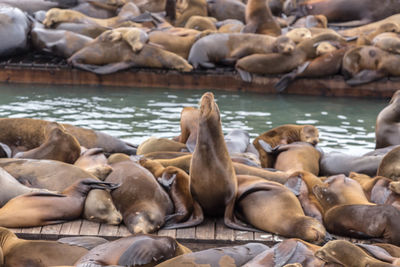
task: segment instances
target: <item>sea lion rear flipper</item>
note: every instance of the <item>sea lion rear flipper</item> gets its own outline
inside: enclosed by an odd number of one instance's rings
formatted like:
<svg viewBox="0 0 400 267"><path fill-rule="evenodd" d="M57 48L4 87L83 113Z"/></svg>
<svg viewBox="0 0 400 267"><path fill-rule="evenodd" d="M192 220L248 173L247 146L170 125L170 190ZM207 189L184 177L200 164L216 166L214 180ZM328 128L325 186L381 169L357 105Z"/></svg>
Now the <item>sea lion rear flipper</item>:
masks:
<svg viewBox="0 0 400 267"><path fill-rule="evenodd" d="M331 27L357 27L362 26L366 24L371 23L371 20L367 19L362 19L364 20L356 20L344 22L332 23L328 23L328 26Z"/></svg>
<svg viewBox="0 0 400 267"><path fill-rule="evenodd" d="M193 207L193 211L190 217L187 221L183 222L173 223L169 223L167 222L163 227L163 229L176 229L181 228L192 227L196 226L200 224L204 221L204 215L201 207L196 200L195 202L194 200Z"/></svg>
<svg viewBox="0 0 400 267"><path fill-rule="evenodd" d="M172 248L159 248L162 246L168 246L163 243L153 239L144 239L135 242L128 248L125 251L120 257L118 261L118 265L129 266L145 265L151 262L156 262L165 257L164 253Z"/></svg>
<svg viewBox="0 0 400 267"><path fill-rule="evenodd" d="M307 61L301 65L296 69L289 73L282 76L280 80L274 85L275 89L280 93L284 91L296 77L299 74L303 73L307 68L310 65L311 61Z"/></svg>
<svg viewBox="0 0 400 267"><path fill-rule="evenodd" d="M278 244L275 248L274 251L274 261L275 265L273 266L283 266L287 264L292 257L296 251L298 244L299 243L295 240L288 240L283 243Z"/></svg>
<svg viewBox="0 0 400 267"><path fill-rule="evenodd" d="M96 237L86 236L85 237L81 236L76 236L78 237L71 237L61 238L57 240L57 242L74 246L82 247L87 249L90 250L97 246L109 242L105 239L100 237Z"/></svg>
<svg viewBox="0 0 400 267"><path fill-rule="evenodd" d="M374 257L380 260L391 263L395 260L395 258L389 254L386 250L380 247L373 245L366 244L356 243L356 245L362 248L372 255Z"/></svg>
<svg viewBox="0 0 400 267"><path fill-rule="evenodd" d="M246 71L236 68L236 69L238 72L242 80L245 82L251 83L252 81L252 77L250 73Z"/></svg>
<svg viewBox="0 0 400 267"><path fill-rule="evenodd" d="M225 210L224 219L224 223L227 227L238 230L243 231L262 232L262 231L251 226L243 222L236 217L234 213L234 207L235 201L232 201L233 204L230 204L226 206Z"/></svg>
<svg viewBox="0 0 400 267"><path fill-rule="evenodd" d="M383 72L382 72L374 70L368 70L366 69L361 71L348 80L346 80L346 83L352 86L355 85L365 84L373 81L378 80L385 77L387 75Z"/></svg>
<svg viewBox="0 0 400 267"><path fill-rule="evenodd" d="M75 67L88 71L98 74L108 74L116 72L120 70L121 70L136 66L136 64L132 62L125 62L113 63L102 66L73 62L72 65Z"/></svg>

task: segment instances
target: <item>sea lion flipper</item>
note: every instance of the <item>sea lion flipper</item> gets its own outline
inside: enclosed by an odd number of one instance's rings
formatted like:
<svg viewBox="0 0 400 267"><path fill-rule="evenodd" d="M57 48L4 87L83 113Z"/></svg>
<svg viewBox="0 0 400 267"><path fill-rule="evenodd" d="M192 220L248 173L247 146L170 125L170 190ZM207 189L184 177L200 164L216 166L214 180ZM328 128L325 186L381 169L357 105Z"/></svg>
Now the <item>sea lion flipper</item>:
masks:
<svg viewBox="0 0 400 267"><path fill-rule="evenodd" d="M170 224L166 223L163 227L163 229L176 229L180 228L193 227L198 225L204 221L204 215L201 207L197 201L194 201L193 206L193 211L190 217L187 221L178 223L172 223Z"/></svg>
<svg viewBox="0 0 400 267"><path fill-rule="evenodd" d="M241 69L236 68L236 69L238 72L242 80L246 82L251 83L252 81L252 77L250 73Z"/></svg>
<svg viewBox="0 0 400 267"><path fill-rule="evenodd" d="M260 230L253 227L243 222L236 217L234 213L234 209L235 201L233 201L227 205L225 209L224 219L224 223L227 227L238 230L243 231L247 231L260 232Z"/></svg>
<svg viewBox="0 0 400 267"><path fill-rule="evenodd" d="M356 245L362 248L372 255L374 257L380 260L387 262L392 262L396 259L394 257L389 254L386 250L378 246L366 244L356 243Z"/></svg>
<svg viewBox="0 0 400 267"><path fill-rule="evenodd" d="M76 236L78 237L71 237L61 238L57 240L57 242L74 246L77 246L85 248L89 250L90 250L97 246L108 242L109 241L103 238L99 237L84 236L86 237L80 236Z"/></svg>
<svg viewBox="0 0 400 267"><path fill-rule="evenodd" d="M210 62L199 62L199 65L204 68L214 68L216 67L214 63Z"/></svg>
<svg viewBox="0 0 400 267"><path fill-rule="evenodd" d="M160 247L166 245L156 240L152 239L144 239L135 242L128 248L125 251L121 256L118 261L118 265L127 266L145 265L153 261L157 261L163 258L164 254L163 250L168 250Z"/></svg>
<svg viewBox="0 0 400 267"><path fill-rule="evenodd" d="M385 203L387 200L392 191L387 187L378 182L378 183L375 184L371 191L370 201L376 204L385 204Z"/></svg>
<svg viewBox="0 0 400 267"><path fill-rule="evenodd" d="M273 266L283 266L288 263L288 262L294 254L296 251L298 245L297 241L293 240L289 240L291 241L287 241L284 243L280 243L274 250L274 259L275 265Z"/></svg>
<svg viewBox="0 0 400 267"><path fill-rule="evenodd" d="M291 83L296 77L297 75L297 70L293 70L293 71L289 73L282 76L278 82L274 84L274 87L278 93L280 93L284 91Z"/></svg>
<svg viewBox="0 0 400 267"><path fill-rule="evenodd" d="M348 80L346 80L346 83L352 86L357 85L365 84L373 81L378 80L386 76L387 75L383 72L375 70L368 70L366 69L361 71Z"/></svg>

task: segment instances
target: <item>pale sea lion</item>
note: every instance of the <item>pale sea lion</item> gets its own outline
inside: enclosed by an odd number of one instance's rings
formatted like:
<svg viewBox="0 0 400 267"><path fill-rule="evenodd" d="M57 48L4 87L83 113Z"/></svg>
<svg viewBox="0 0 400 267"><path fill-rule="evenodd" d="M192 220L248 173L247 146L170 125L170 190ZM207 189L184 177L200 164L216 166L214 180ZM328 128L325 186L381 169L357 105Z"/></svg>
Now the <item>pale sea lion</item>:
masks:
<svg viewBox="0 0 400 267"><path fill-rule="evenodd" d="M0 36L2 40L0 47L0 57L10 56L24 52L28 49L28 33L30 29L30 24L27 17L20 9L4 4L0 0L0 7L1 23Z"/></svg>
<svg viewBox="0 0 400 267"><path fill-rule="evenodd" d="M267 3L267 1L261 0L248 0L246 7L245 17L246 25L242 30L242 32L247 33L251 33L266 34L274 36L279 36L281 33L281 29L275 20Z"/></svg>
<svg viewBox="0 0 400 267"><path fill-rule="evenodd" d="M400 128L398 125L398 110L397 106L400 105L400 90L397 90L393 95L389 104L377 115L375 130L376 144L375 148L377 149L393 145L397 145L400 144Z"/></svg>
<svg viewBox="0 0 400 267"><path fill-rule="evenodd" d="M282 185L274 182L264 180L258 177L252 176L248 176L238 175L238 184L237 209L247 222L259 229L287 237L296 237L317 244L322 243L326 235L326 231L322 223L315 219L305 215L299 201L291 191Z"/></svg>
<svg viewBox="0 0 400 267"><path fill-rule="evenodd" d="M111 192L112 197L118 210L121 212L125 224L130 232L135 233L150 233L156 231L164 224L165 216L173 212L173 204L168 195L157 182L151 173L140 165L129 160L123 161L111 164L113 170L111 174L107 177L106 181L114 183L121 183L121 187Z"/></svg>
<svg viewBox="0 0 400 267"><path fill-rule="evenodd" d="M79 259L75 264L77 266L98 265L96 264L107 265L137 266L142 265L149 266L154 266L169 259L191 252L189 249L181 245L174 239L170 237L157 236L151 235L138 234L133 236L124 237L98 246L94 248L88 253Z"/></svg>
<svg viewBox="0 0 400 267"><path fill-rule="evenodd" d="M186 144L187 147L190 152L193 152L195 148L196 144L197 137L199 124L199 119L200 113L199 109L192 107L184 107L181 112L180 121L180 126L181 132L179 138L179 142Z"/></svg>
<svg viewBox="0 0 400 267"><path fill-rule="evenodd" d="M217 29L215 25L215 23L218 21L213 17L195 16L191 16L184 26L186 28L193 29L201 31L207 30L216 31Z"/></svg>
<svg viewBox="0 0 400 267"><path fill-rule="evenodd" d="M104 180L112 170L112 169L107 163L107 159L104 154L103 152L104 152L102 148L91 148L93 149L88 149L82 153L80 157L75 161L74 165L79 167L88 172L99 178L100 180Z"/></svg>
<svg viewBox="0 0 400 267"><path fill-rule="evenodd" d="M369 33L361 33L359 37L357 39L357 44L358 46L365 45L371 45L374 38L382 33L387 33L385 32L394 33L398 33L400 32L400 28L398 24L393 22L388 22L386 23L380 24L378 28L373 31Z"/></svg>
<svg viewBox="0 0 400 267"><path fill-rule="evenodd" d="M151 137L146 140L140 144L137 150L137 155L141 155L153 152L163 151L174 152L185 152L187 146L183 144L166 138L159 138Z"/></svg>
<svg viewBox="0 0 400 267"><path fill-rule="evenodd" d="M206 265L218 267L229 266L241 266L249 261L257 255L269 247L260 243L248 243L248 244L240 246L215 248L199 251L186 254L173 258L158 265L160 267L172 267L195 266L202 266Z"/></svg>
<svg viewBox="0 0 400 267"><path fill-rule="evenodd" d="M7 202L0 210L0 225L6 227L31 227L40 226L63 222L79 218L83 212L85 200L87 195L91 189L109 189L111 190L116 188L120 185L100 181L88 178L78 181L64 190L61 194L57 194L49 192L39 192L31 193L19 196Z"/></svg>
<svg viewBox="0 0 400 267"><path fill-rule="evenodd" d="M240 130L236 129L231 131L226 135L225 135L224 139L227 146L228 152L231 156L232 155L236 153L245 153L246 150L250 142L250 137L248 132L244 130Z"/></svg>
<svg viewBox="0 0 400 267"><path fill-rule="evenodd" d="M289 37L293 42L297 44L306 39L311 39L312 35L311 31L309 29L305 28L295 28L286 33L285 36Z"/></svg>

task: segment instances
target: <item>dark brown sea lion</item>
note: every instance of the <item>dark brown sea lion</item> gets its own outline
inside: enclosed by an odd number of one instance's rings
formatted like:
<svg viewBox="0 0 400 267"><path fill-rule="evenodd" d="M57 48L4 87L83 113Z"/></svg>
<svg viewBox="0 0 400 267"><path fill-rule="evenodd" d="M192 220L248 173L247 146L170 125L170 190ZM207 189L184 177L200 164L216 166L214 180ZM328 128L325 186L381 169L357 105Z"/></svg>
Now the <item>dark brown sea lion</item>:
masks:
<svg viewBox="0 0 400 267"><path fill-rule="evenodd" d="M103 152L104 152L102 148L91 148L93 149L88 149L82 153L80 157L75 161L74 165L79 167L88 172L92 174L101 180L104 180L112 170L112 169L107 163L107 159L104 154Z"/></svg>
<svg viewBox="0 0 400 267"><path fill-rule="evenodd" d="M206 36L194 43L190 51L188 61L196 68L199 66L206 68L214 68L216 64L232 64L237 60L243 57L256 53L262 54L276 52L284 54L289 54L295 49L295 44L288 37L282 36L278 37L278 38L266 35L261 35L249 33L245 34L241 33L236 33L228 34L220 33Z"/></svg>
<svg viewBox="0 0 400 267"><path fill-rule="evenodd" d="M229 227L236 228L240 228L239 224L235 222L234 212L234 208L237 189L237 181L232 162L229 156L222 131L221 120L218 106L215 102L213 93L208 92L202 95L200 103L200 112L198 134L195 151L193 153L190 168L190 187L194 199L198 201L205 214L216 216L224 215L224 223Z"/></svg>
<svg viewBox="0 0 400 267"><path fill-rule="evenodd" d="M137 234L136 235L125 237L100 245L94 248L88 253L79 259L75 264L77 266L85 266L101 264L102 265L138 266L154 266L171 258L192 252L189 249L181 245L174 238L161 236Z"/></svg>
<svg viewBox="0 0 400 267"><path fill-rule="evenodd" d="M98 7L88 2L84 3L81 3L78 5L72 8L71 9L79 12L87 16L100 19L104 19L114 17L116 14L116 7L114 10L113 8L107 9Z"/></svg>
<svg viewBox="0 0 400 267"><path fill-rule="evenodd" d="M0 36L2 40L0 47L0 57L10 56L24 52L28 49L28 34L30 26L29 20L25 14L19 9L15 7L10 6L6 4L2 4L1 0L0 5L1 22L2 26L0 32Z"/></svg>
<svg viewBox="0 0 400 267"><path fill-rule="evenodd" d="M33 240L28 240L20 239L11 231L0 226L0 247L4 255L4 267L26 266L37 267L52 266L69 265L73 265L77 260L88 252L89 248L87 248L65 244L57 241Z"/></svg>
<svg viewBox="0 0 400 267"><path fill-rule="evenodd" d="M356 245L346 240L336 240L326 243L322 248L315 252L315 256L320 259L327 263L334 264L338 264L341 266L356 267L360 266L381 267L393 267L394 265L380 261L369 255Z"/></svg>
<svg viewBox="0 0 400 267"><path fill-rule="evenodd" d="M225 247L209 249L190 253L179 256L164 262L156 266L162 267L166 267L201 266L213 266L217 267L232 266L241 266L249 261L257 255L262 252L269 247L265 245L260 243L250 243L241 246Z"/></svg>
<svg viewBox="0 0 400 267"><path fill-rule="evenodd" d="M137 155L141 155L153 152L163 151L174 152L184 152L186 149L186 145L183 144L166 138L160 138L150 137L150 138L146 140L140 144L137 150Z"/></svg>
<svg viewBox="0 0 400 267"><path fill-rule="evenodd" d="M316 145L319 141L319 134L318 130L315 126L309 125L298 125L288 124L286 125L278 126L262 134L254 139L253 143L256 149L258 150L262 167L267 168L273 168L273 159L266 152L259 142L259 140L262 140L268 144L273 148L281 144L289 144L295 142L307 142L311 144Z"/></svg>
<svg viewBox="0 0 400 267"><path fill-rule="evenodd" d="M208 0L207 3L209 16L215 17L218 21L222 21L228 19L234 19L238 20L242 22L245 22L245 15L246 5L242 2L238 0Z"/></svg>
<svg viewBox="0 0 400 267"><path fill-rule="evenodd" d="M192 67L185 59L171 52L166 51L160 48L146 44L144 45L142 50L138 53L134 53L128 43L123 40L120 40L115 42L110 39L109 32L104 32L91 43L80 50L68 59L69 63L76 67L99 74L107 74L111 73L134 66L156 68L160 68L175 69L181 71L191 71Z"/></svg>
<svg viewBox="0 0 400 267"><path fill-rule="evenodd" d="M305 215L299 201L291 191L282 185L274 182L264 180L260 178L252 176L246 176L238 175L238 181L239 185L237 200L237 209L247 222L259 229L281 235L287 237L296 237L317 244L322 243L326 235L326 231L322 223L315 219Z"/></svg>
<svg viewBox="0 0 400 267"><path fill-rule="evenodd" d="M310 0L299 3L297 16L316 15L322 14L326 16L329 22L352 22L349 24L338 24L345 26L357 26L373 22L390 16L400 12L400 5L392 1L388 0L381 1L379 5L373 0L366 0L362 1L356 0Z"/></svg>
<svg viewBox="0 0 400 267"><path fill-rule="evenodd" d="M184 107L181 112L180 121L181 134L180 134L179 138L179 142L186 144L187 147L190 152L193 152L195 148L196 144L197 137L199 124L199 119L200 113L199 109L192 107Z"/></svg>
<svg viewBox="0 0 400 267"><path fill-rule="evenodd" d="M297 239L287 239L266 250L258 255L242 267L250 267L273 266L290 266L290 264L298 263L300 267L302 266L307 267L324 267L324 262L314 256L314 253L322 247Z"/></svg>
<svg viewBox="0 0 400 267"><path fill-rule="evenodd" d="M173 204L168 195L158 183L149 171L138 164L129 160L110 164L114 171L107 177L106 181L114 183L121 183L121 187L111 192L112 197L118 210L121 212L125 224L131 233L150 233L156 231L164 224L166 215L173 213Z"/></svg>
<svg viewBox="0 0 400 267"><path fill-rule="evenodd" d="M62 191L77 181L87 178L91 178L96 179L96 177L75 166L57 161L45 160L13 159L0 159L0 167L2 167L20 182L25 185L40 188L44 188L55 191ZM111 199L110 193L104 190L99 190L95 189L90 191L86 199L83 217L89 220L113 224L120 224L122 216L116 209Z"/></svg>
<svg viewBox="0 0 400 267"><path fill-rule="evenodd" d="M245 17L246 25L242 30L242 32L247 33L252 33L265 34L275 36L279 36L281 33L281 28L275 20L267 3L267 1L261 0L248 0L246 7Z"/></svg>
<svg viewBox="0 0 400 267"><path fill-rule="evenodd" d="M0 210L0 225L6 227L34 227L63 222L76 219L82 215L86 197L91 189L114 189L118 187L118 184L107 183L89 178L78 181L64 190L61 194L57 194L49 192L41 192L31 193L19 196L7 202Z"/></svg>
<svg viewBox="0 0 400 267"><path fill-rule="evenodd" d="M400 105L400 90L397 90L393 95L389 104L377 115L375 130L376 144L375 148L377 149L382 148L393 145L400 145L400 127L398 126L399 118L398 120L399 115L397 106Z"/></svg>
<svg viewBox="0 0 400 267"><path fill-rule="evenodd" d="M87 36L72 32L63 30L46 29L38 23L34 23L34 27L31 31L32 44L34 45L35 49L41 51L50 53L64 58L68 58L87 44L93 40L93 39Z"/></svg>

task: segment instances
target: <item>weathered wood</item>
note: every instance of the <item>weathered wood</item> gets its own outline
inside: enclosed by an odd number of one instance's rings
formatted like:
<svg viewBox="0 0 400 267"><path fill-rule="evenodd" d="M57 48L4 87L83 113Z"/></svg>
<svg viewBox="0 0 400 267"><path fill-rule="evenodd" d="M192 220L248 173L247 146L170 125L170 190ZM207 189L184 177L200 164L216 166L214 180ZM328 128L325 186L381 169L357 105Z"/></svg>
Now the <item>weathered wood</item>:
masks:
<svg viewBox="0 0 400 267"><path fill-rule="evenodd" d="M122 237L132 235L129 231L124 224L120 224L118 230L117 236L120 237Z"/></svg>
<svg viewBox="0 0 400 267"><path fill-rule="evenodd" d="M55 225L51 225L43 226L41 232L41 238L44 239L58 239L59 235L62 225L63 224L53 224Z"/></svg>
<svg viewBox="0 0 400 267"><path fill-rule="evenodd" d="M168 236L174 238L176 238L176 234L177 230L175 229L160 229L159 231L158 229L157 235L162 236Z"/></svg>
<svg viewBox="0 0 400 267"><path fill-rule="evenodd" d="M195 239L195 228L193 227L191 228L187 228L177 229L176 239L187 239L191 240Z"/></svg>
<svg viewBox="0 0 400 267"><path fill-rule="evenodd" d="M80 230L82 222L82 220L74 220L76 221L67 222L62 225L60 232L60 236L75 236L79 235Z"/></svg>
<svg viewBox="0 0 400 267"><path fill-rule="evenodd" d="M100 224L99 223L86 220L83 220L80 231L80 235L86 235L97 236L99 233Z"/></svg>
<svg viewBox="0 0 400 267"><path fill-rule="evenodd" d="M101 224L100 227L99 234L97 235L104 237L113 237L117 236L118 232L119 226L117 225Z"/></svg>
<svg viewBox="0 0 400 267"><path fill-rule="evenodd" d="M243 231L235 230L235 240L240 241L244 241L249 242L254 241L254 234L253 232Z"/></svg>
<svg viewBox="0 0 400 267"><path fill-rule="evenodd" d="M216 223L216 228L215 239L217 240L221 240L234 241L235 239L235 237L234 230L226 227L224 224L223 219L218 219Z"/></svg>
<svg viewBox="0 0 400 267"><path fill-rule="evenodd" d="M16 235L18 235L20 237L34 239L40 239L40 234L42 227L34 227L30 228L22 228L20 233Z"/></svg>
<svg viewBox="0 0 400 267"><path fill-rule="evenodd" d="M202 224L196 227L195 236L197 240L214 240L215 238L215 225L216 219L206 218Z"/></svg>

